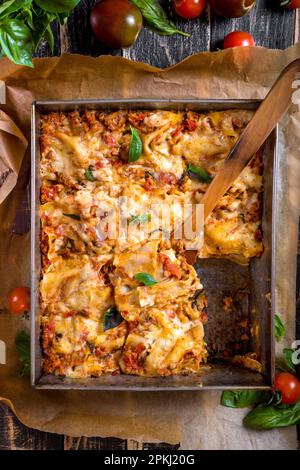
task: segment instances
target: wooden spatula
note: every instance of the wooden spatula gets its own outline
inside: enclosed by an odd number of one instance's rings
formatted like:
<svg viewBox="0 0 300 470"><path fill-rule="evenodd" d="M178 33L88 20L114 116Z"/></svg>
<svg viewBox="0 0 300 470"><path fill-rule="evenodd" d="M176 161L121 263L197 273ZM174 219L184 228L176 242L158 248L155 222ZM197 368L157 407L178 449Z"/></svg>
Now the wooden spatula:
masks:
<svg viewBox="0 0 300 470"><path fill-rule="evenodd" d="M286 112L292 103L292 96L295 91L295 86L293 89L293 83L296 79L296 73L300 71L300 58L289 64L283 71L273 86L264 100L260 105L255 114L241 135L240 139L233 148L224 162L222 167L209 186L201 201L204 206L204 219L205 221L215 207L219 199L223 196L243 170L252 157L259 149L275 127L281 118ZM187 250L184 254L188 262L193 265L196 260L197 251L191 250ZM194 223L195 211L186 219L185 223Z"/></svg>

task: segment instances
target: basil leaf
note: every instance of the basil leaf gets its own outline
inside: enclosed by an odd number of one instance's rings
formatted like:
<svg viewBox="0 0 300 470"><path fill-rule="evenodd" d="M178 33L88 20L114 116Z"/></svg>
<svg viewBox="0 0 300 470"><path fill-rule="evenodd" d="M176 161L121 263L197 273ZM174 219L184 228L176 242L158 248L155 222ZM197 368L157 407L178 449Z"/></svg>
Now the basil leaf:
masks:
<svg viewBox="0 0 300 470"><path fill-rule="evenodd" d="M24 11L30 8L32 3L32 0L7 0L9 1L2 2L0 6L0 17L1 19L7 16L20 10Z"/></svg>
<svg viewBox="0 0 300 470"><path fill-rule="evenodd" d="M73 214L63 213L64 216L69 217L76 220L80 220L80 216L75 214Z"/></svg>
<svg viewBox="0 0 300 470"><path fill-rule="evenodd" d="M242 390L238 391L223 391L221 399L221 404L224 406L234 408L242 408L250 406L261 403L267 402L270 398L270 393L268 392L253 390Z"/></svg>
<svg viewBox="0 0 300 470"><path fill-rule="evenodd" d="M131 133L131 140L130 144L128 162L133 162L137 161L140 157L142 153L142 143L141 139L137 130L131 126L130 125Z"/></svg>
<svg viewBox="0 0 300 470"><path fill-rule="evenodd" d="M296 367L292 360L292 356L294 352L294 350L293 349L285 348L283 350L283 355L285 360L285 364L289 372L296 373Z"/></svg>
<svg viewBox="0 0 300 470"><path fill-rule="evenodd" d="M33 41L30 29L21 20L6 18L0 22L0 44L1 48L8 58L17 64L33 67L32 59Z"/></svg>
<svg viewBox="0 0 300 470"><path fill-rule="evenodd" d="M157 282L150 274L143 272L141 272L134 275L134 279L142 283L146 286L151 286L157 284Z"/></svg>
<svg viewBox="0 0 300 470"><path fill-rule="evenodd" d="M80 1L81 0L54 0L56 1L50 0L35 0L35 3L42 9L49 12L54 13L62 13L69 12L74 8L75 8Z"/></svg>
<svg viewBox="0 0 300 470"><path fill-rule="evenodd" d="M177 29L173 22L169 20L164 10L157 0L131 0L134 5L139 8L146 22L146 25L155 32L162 35L167 35L180 34L188 37L191 35Z"/></svg>
<svg viewBox="0 0 300 470"><path fill-rule="evenodd" d="M206 183L211 182L213 178L211 176L207 171L200 167L188 164L187 169L188 174L190 178L193 178L194 177L202 182Z"/></svg>
<svg viewBox="0 0 300 470"><path fill-rule="evenodd" d="M48 38L49 36L49 30L50 28L51 34L52 32L50 25L51 22L55 19L55 15L54 14L45 12L34 19L34 24L33 37L35 48L36 51L42 40L47 34L47 29L48 31ZM51 48L51 37L50 39L50 43L49 44ZM53 34L52 33L52 38L53 38ZM54 46L54 42L53 40L53 44Z"/></svg>
<svg viewBox="0 0 300 470"><path fill-rule="evenodd" d="M15 18L22 21L25 24L29 27L32 32L33 37L34 35L34 31L37 27L38 19L38 15L34 14L33 10L29 8L23 9L17 14Z"/></svg>
<svg viewBox="0 0 300 470"><path fill-rule="evenodd" d="M142 214L140 215L131 217L129 220L129 223L131 223L135 222L143 224L151 220L151 214Z"/></svg>
<svg viewBox="0 0 300 470"><path fill-rule="evenodd" d="M48 25L44 32L44 38L47 42L48 43L52 53L53 53L54 49L54 38L50 23Z"/></svg>
<svg viewBox="0 0 300 470"><path fill-rule="evenodd" d="M275 315L275 336L277 341L280 341L285 335L285 327L280 318L276 313Z"/></svg>
<svg viewBox="0 0 300 470"><path fill-rule="evenodd" d="M24 331L22 331L17 334L15 341L16 348L19 354L19 358L21 363L20 375L25 376L30 374L30 338L28 334Z"/></svg>
<svg viewBox="0 0 300 470"><path fill-rule="evenodd" d="M94 180L95 182L95 179L93 173L93 169L90 165L85 171L85 175L86 179L93 182Z"/></svg>
<svg viewBox="0 0 300 470"><path fill-rule="evenodd" d="M116 327L124 321L124 320L120 313L119 312L116 307L110 307L106 312L103 319L104 331L111 329Z"/></svg>
<svg viewBox="0 0 300 470"><path fill-rule="evenodd" d="M296 404L287 406L287 405L268 406L264 405L260 405L249 413L244 419L244 424L248 427L258 429L269 429L289 426L293 425L300 424L300 400Z"/></svg>

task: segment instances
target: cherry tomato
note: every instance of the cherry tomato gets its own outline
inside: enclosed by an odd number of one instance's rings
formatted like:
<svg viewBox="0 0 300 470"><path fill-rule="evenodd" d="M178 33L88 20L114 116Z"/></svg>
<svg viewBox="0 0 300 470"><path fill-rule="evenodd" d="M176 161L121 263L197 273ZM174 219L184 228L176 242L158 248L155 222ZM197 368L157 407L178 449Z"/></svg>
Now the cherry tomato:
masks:
<svg viewBox="0 0 300 470"><path fill-rule="evenodd" d="M234 31L226 36L224 39L224 49L236 47L241 46L255 46L255 42L253 36L249 33L241 31Z"/></svg>
<svg viewBox="0 0 300 470"><path fill-rule="evenodd" d="M206 0L174 0L174 7L176 14L184 18L185 19L193 19L199 16L204 10L206 6Z"/></svg>
<svg viewBox="0 0 300 470"><path fill-rule="evenodd" d="M240 17L246 14L255 4L257 0L210 0L210 5L213 10L218 14L223 17L228 18L235 18Z"/></svg>
<svg viewBox="0 0 300 470"><path fill-rule="evenodd" d="M141 29L143 20L140 10L137 7L127 0L102 0L94 6L91 12L90 19L91 26L95 34L99 40L109 47L114 48L126 48L132 46L136 39Z"/></svg>
<svg viewBox="0 0 300 470"><path fill-rule="evenodd" d="M288 9L295 9L300 8L300 0L291 0L289 3L285 4L282 5L284 6Z"/></svg>
<svg viewBox="0 0 300 470"><path fill-rule="evenodd" d="M14 289L9 293L7 301L8 305L8 307L11 313L18 315L30 310L30 289L27 287L23 286L19 286Z"/></svg>
<svg viewBox="0 0 300 470"><path fill-rule="evenodd" d="M276 375L275 382L275 390L281 392L282 398L282 403L287 404L293 404L300 399L300 382L297 377L290 373L286 372L281 372Z"/></svg>

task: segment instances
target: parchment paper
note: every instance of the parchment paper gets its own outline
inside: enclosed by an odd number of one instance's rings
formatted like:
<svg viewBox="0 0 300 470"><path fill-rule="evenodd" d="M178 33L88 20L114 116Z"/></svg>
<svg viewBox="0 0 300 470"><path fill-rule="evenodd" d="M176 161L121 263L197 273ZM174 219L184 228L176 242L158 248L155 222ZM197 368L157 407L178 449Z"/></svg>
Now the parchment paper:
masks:
<svg viewBox="0 0 300 470"><path fill-rule="evenodd" d="M0 365L0 395L3 401L13 408L20 420L29 426L42 430L76 436L113 436L151 442L181 443L181 449L296 449L296 428L290 428L265 432L255 432L243 428L242 419L247 410L233 410L219 406L220 392L154 392L150 393L35 391L31 389L28 378L18 377L18 360L14 344L15 333L28 325L26 320L14 317L5 310L6 293L18 284L29 284L29 236L12 235L11 231L16 209L28 181L29 153L28 148L21 167L17 184L11 193L14 182L0 187L0 229L0 288L1 294L0 337L7 345L7 365ZM17 66L4 59L0 59L0 79L6 83L6 105L1 106L0 123L0 160L17 175L30 133L30 106L32 99L125 98L263 98L285 65L300 56L300 43L285 51L274 51L261 48L244 48L212 53L200 53L169 69L163 70L117 57L106 56L95 58L64 54L61 58L36 59L34 69ZM297 190L299 178L299 144L300 112L295 106L281 124L280 161L285 170L279 197L281 219L277 235L278 256L280 269L278 273L277 304L288 331L286 343L289 347L294 336L295 312L295 265L298 223L299 197ZM9 118L14 137L3 139L2 129Z"/></svg>

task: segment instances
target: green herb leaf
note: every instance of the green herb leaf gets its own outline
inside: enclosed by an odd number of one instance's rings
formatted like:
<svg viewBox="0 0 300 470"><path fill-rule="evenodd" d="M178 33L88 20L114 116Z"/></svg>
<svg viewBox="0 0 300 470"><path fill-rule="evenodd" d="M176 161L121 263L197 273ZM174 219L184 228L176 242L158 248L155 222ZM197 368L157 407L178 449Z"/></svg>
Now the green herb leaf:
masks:
<svg viewBox="0 0 300 470"><path fill-rule="evenodd" d="M28 334L24 331L20 331L17 335L15 339L15 343L17 351L18 351L21 364L20 374L21 376L25 376L30 374L30 338Z"/></svg>
<svg viewBox="0 0 300 470"><path fill-rule="evenodd" d="M281 319L276 313L275 315L275 336L277 341L281 341L281 340L285 335L285 327L281 320Z"/></svg>
<svg viewBox="0 0 300 470"><path fill-rule="evenodd" d="M95 181L94 175L93 173L93 169L90 165L85 171L85 176L87 180L91 181Z"/></svg>
<svg viewBox="0 0 300 470"><path fill-rule="evenodd" d="M282 405L272 406L260 405L249 413L244 419L244 424L248 427L258 429L269 429L289 426L293 425L300 424L300 400L296 404L292 405Z"/></svg>
<svg viewBox="0 0 300 470"><path fill-rule="evenodd" d="M43 38L49 37L49 29L52 34L52 31L50 26L51 22L55 19L55 15L51 13L43 12L39 16L34 18L33 40L34 41L35 49L36 51L39 46ZM51 38L49 44L51 48ZM52 37L53 39L53 34Z"/></svg>
<svg viewBox="0 0 300 470"><path fill-rule="evenodd" d="M131 140L130 144L128 160L129 162L133 162L137 161L140 157L142 153L142 143L141 139L137 130L131 126L130 125L131 133Z"/></svg>
<svg viewBox="0 0 300 470"><path fill-rule="evenodd" d="M221 399L221 404L224 406L234 408L242 408L247 407L261 403L269 402L270 398L270 393L268 392L252 390L242 390L238 391L223 391Z"/></svg>
<svg viewBox="0 0 300 470"><path fill-rule="evenodd" d="M75 214L73 214L63 213L64 216L69 217L75 220L80 220L80 216Z"/></svg>
<svg viewBox="0 0 300 470"><path fill-rule="evenodd" d="M293 373L296 373L296 367L292 360L292 356L294 352L294 350L293 349L285 348L283 350L283 354L285 361L285 363L287 370Z"/></svg>
<svg viewBox="0 0 300 470"><path fill-rule="evenodd" d="M30 29L25 25L23 21L9 18L6 18L0 21L0 44L1 48L8 58L17 64L33 67L32 59L33 43L32 35Z"/></svg>
<svg viewBox="0 0 300 470"><path fill-rule="evenodd" d="M134 279L142 283L146 286L151 286L157 284L157 282L150 274L143 272L141 272L134 275Z"/></svg>
<svg viewBox="0 0 300 470"><path fill-rule="evenodd" d="M207 171L200 167L188 164L187 169L188 174L190 178L194 178L193 177L201 181L202 182L207 183L211 182L213 178L211 176Z"/></svg>
<svg viewBox="0 0 300 470"><path fill-rule="evenodd" d="M143 214L135 216L134 216L129 219L129 224L134 222L138 223L143 224L149 221L151 221L151 214Z"/></svg>
<svg viewBox="0 0 300 470"><path fill-rule="evenodd" d="M173 22L169 20L164 10L157 0L131 0L133 4L139 8L146 22L146 25L155 32L162 35L167 35L180 34L188 37L191 35L177 29Z"/></svg>
<svg viewBox="0 0 300 470"><path fill-rule="evenodd" d="M50 23L45 30L44 33L44 38L47 42L48 43L52 53L53 53L54 49L54 38L53 34Z"/></svg>
<svg viewBox="0 0 300 470"><path fill-rule="evenodd" d="M110 307L106 312L103 319L104 331L111 329L116 327L124 321L123 317L121 315L117 309L116 307Z"/></svg>
<svg viewBox="0 0 300 470"><path fill-rule="evenodd" d="M35 0L35 3L42 9L49 12L54 13L62 13L69 12L74 8L75 8L80 1L81 0L54 0L56 1L50 0Z"/></svg>
<svg viewBox="0 0 300 470"><path fill-rule="evenodd" d="M33 67L32 57L33 51L37 49L43 38L48 42L52 51L54 47L54 39L50 24L57 19L62 25L70 12L79 2L79 0L58 0L54 1L48 0L0 0L0 53L5 55L16 64L24 65Z"/></svg>
<svg viewBox="0 0 300 470"><path fill-rule="evenodd" d="M0 17L1 19L13 13L18 12L18 11L23 12L27 10L31 7L32 1L33 0L9 0L7 1L1 2L0 9Z"/></svg>

